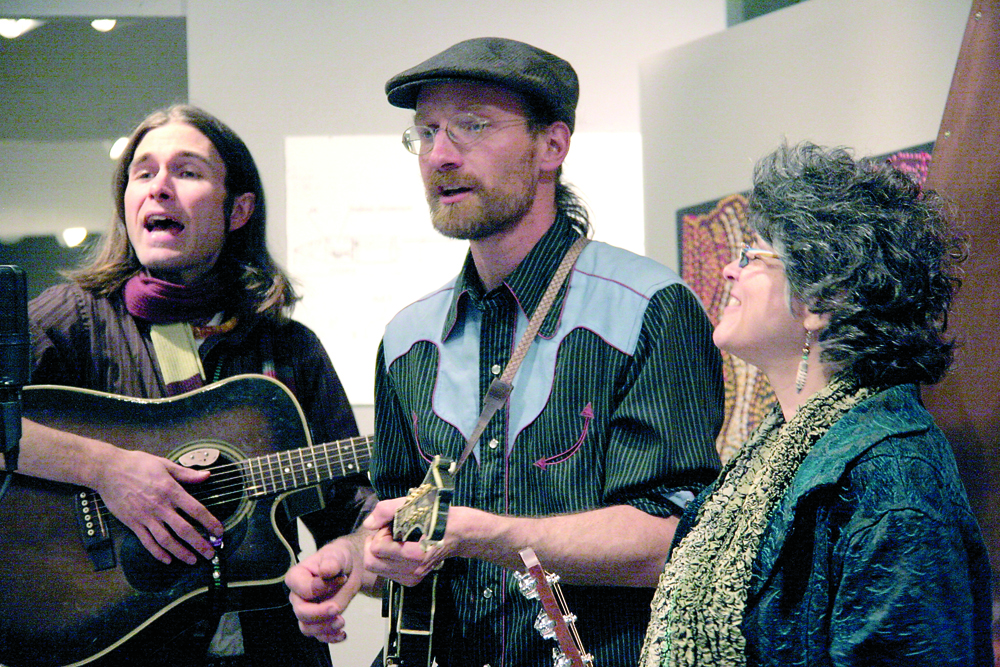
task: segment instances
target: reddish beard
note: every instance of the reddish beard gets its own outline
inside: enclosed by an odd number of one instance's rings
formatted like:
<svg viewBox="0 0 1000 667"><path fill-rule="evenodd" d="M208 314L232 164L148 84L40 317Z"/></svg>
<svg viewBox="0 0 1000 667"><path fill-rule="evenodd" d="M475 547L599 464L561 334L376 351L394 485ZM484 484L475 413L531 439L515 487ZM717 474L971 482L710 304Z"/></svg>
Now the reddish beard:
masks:
<svg viewBox="0 0 1000 667"><path fill-rule="evenodd" d="M466 240L480 240L515 227L532 209L539 181L538 176L529 170L533 153L529 153L520 164L521 169L510 172L504 182L494 187L488 187L476 177L442 173L431 174L427 182L426 193L434 228L444 236ZM441 202L441 186L448 189L467 188L466 196L459 202L447 204Z"/></svg>

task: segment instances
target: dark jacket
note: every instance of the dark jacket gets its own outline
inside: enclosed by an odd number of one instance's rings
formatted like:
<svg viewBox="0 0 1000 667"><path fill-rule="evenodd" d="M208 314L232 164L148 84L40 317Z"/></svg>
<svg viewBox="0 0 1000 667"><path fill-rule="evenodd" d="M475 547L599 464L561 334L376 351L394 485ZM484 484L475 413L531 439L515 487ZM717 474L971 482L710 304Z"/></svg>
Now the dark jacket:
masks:
<svg viewBox="0 0 1000 667"><path fill-rule="evenodd" d="M992 666L990 571L985 547L964 490L951 447L920 402L918 388L906 385L891 388L854 407L819 440L802 464L771 519L754 566L743 626L749 665L819 665ZM678 531L677 541L691 528L685 521ZM685 517L694 518L697 507L692 505ZM698 507L711 490L697 498Z"/></svg>

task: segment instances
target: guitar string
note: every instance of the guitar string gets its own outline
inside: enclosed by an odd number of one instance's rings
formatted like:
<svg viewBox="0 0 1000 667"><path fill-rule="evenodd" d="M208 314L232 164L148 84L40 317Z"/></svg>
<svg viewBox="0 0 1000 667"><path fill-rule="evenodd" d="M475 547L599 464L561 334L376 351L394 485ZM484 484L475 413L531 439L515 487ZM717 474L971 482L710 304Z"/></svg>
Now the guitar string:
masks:
<svg viewBox="0 0 1000 667"><path fill-rule="evenodd" d="M583 657L584 652L581 639L574 620L569 620L569 607L565 599L561 586L557 583L552 587L558 598L558 605L566 620L566 624L573 638L575 647Z"/></svg>
<svg viewBox="0 0 1000 667"><path fill-rule="evenodd" d="M284 451L252 459L245 459L209 468L212 475L200 491L196 484L190 490L192 496L207 507L230 502L239 498L251 487L259 487L254 481L255 474L249 461L261 462L257 474L266 489L257 495L271 495L285 490L308 487L329 479L333 479L363 471L370 458L367 450L352 449L347 455L342 452L344 443L355 445L373 442L373 436L361 436L347 440L313 446L313 453L309 462L301 454L296 461L289 461L291 465L283 464L279 455L285 454L286 459L292 459L295 450ZM92 502L98 512L107 511L107 506L97 492L91 490ZM291 484L285 483L279 489L277 481L291 479ZM328 474L321 475L316 472L325 468ZM315 482L310 482L310 474L317 478ZM339 467L341 474L331 474ZM300 484L297 477L301 477L306 481ZM357 467L357 471L351 472L349 467ZM331 455L334 445L337 451ZM219 481L212 484L213 477Z"/></svg>
<svg viewBox="0 0 1000 667"><path fill-rule="evenodd" d="M196 486L189 490L194 498L207 507L211 507L233 501L242 497L247 490L259 487L251 481L253 475L251 471L247 476L248 471L246 467L241 468L239 464L228 464L209 469L213 476L204 483L211 486L200 489ZM320 475L321 479L309 481L310 472L314 474L316 469L303 466L287 470L283 469L276 474L273 470L263 473L269 478L264 490L254 496L267 496L287 490L312 486L326 480L343 476L339 475ZM107 511L107 506L97 492L91 491L97 511ZM293 480L291 484L278 485L276 480L289 477ZM299 476L306 480L303 484L294 480ZM218 481L214 483L210 481L213 477ZM330 471L337 466L331 464ZM358 462L364 462L360 456Z"/></svg>
<svg viewBox="0 0 1000 667"><path fill-rule="evenodd" d="M224 502L232 500L223 494L229 493L233 497L241 496L249 485L255 487L255 478L259 478L265 488L259 495L267 495L294 488L306 487L334 477L346 476L353 465L352 460L360 464L368 463L370 457L364 451L360 454L354 449L347 456L341 451L342 447L337 443L327 443L313 448L314 452L323 447L323 452L319 454L314 453L309 462L300 454L297 461L292 459L295 451L277 453L253 459L247 459L210 468L214 476L222 481L203 488L209 493L200 493L197 486L193 487L192 494L196 499L204 498ZM372 440L371 435L350 440L351 444L358 444ZM290 479L292 484L284 483L278 488L277 481ZM325 466L321 458L325 459L326 475L316 473ZM333 470L339 466L341 474L333 475ZM255 472L251 461L260 462ZM336 444L337 452L331 457L331 451ZM232 482L228 487L223 485L229 478ZM300 476L304 479L303 483L297 482ZM317 478L314 482L310 480L310 475ZM282 462L282 453L287 461Z"/></svg>

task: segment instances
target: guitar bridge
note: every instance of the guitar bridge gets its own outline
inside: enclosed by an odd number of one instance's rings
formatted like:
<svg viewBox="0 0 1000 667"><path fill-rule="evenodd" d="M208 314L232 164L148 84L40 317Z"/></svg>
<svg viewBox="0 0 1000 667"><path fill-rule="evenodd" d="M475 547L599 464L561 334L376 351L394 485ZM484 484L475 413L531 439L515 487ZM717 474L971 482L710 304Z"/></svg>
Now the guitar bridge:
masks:
<svg viewBox="0 0 1000 667"><path fill-rule="evenodd" d="M105 518L105 509L102 505L97 494L86 489L82 489L75 495L76 515L79 534L84 547L94 566L95 572L110 569L116 567L116 561L112 540L108 523Z"/></svg>

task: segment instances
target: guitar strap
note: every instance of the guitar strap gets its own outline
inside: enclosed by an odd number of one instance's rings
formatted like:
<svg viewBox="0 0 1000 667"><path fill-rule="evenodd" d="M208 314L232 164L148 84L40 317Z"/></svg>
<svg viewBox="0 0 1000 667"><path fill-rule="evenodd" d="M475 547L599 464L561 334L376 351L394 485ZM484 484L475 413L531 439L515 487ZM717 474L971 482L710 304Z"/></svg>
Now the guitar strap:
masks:
<svg viewBox="0 0 1000 667"><path fill-rule="evenodd" d="M501 375L493 380L484 399L483 407L475 427L452 473L456 474L474 449L491 418L507 400L513 388L512 381L531 344L534 340L560 289L570 273L577 259L590 240L582 235L573 244L562 259L515 350Z"/></svg>

